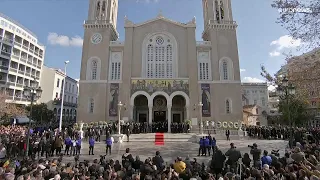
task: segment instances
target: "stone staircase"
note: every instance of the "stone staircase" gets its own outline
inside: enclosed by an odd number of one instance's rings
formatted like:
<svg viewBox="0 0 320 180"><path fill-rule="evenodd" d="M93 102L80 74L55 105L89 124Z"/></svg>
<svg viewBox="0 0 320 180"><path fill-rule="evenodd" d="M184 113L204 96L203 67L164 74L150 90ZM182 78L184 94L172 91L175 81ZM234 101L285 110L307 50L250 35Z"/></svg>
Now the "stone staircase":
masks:
<svg viewBox="0 0 320 180"><path fill-rule="evenodd" d="M167 142L192 142L193 138L192 137L196 134L192 133L182 133L176 134L168 133L164 133L164 141ZM129 138L130 138L130 142L155 142L155 137L156 133L149 133L145 134L131 134ZM125 136L123 140L123 141L127 141L127 137Z"/></svg>
<svg viewBox="0 0 320 180"><path fill-rule="evenodd" d="M207 134L191 133L176 133L178 134L170 133L164 133L164 141L167 142L187 142L198 143L200 138L204 136L207 136ZM148 133L144 134L131 134L129 138L130 138L130 142L155 142L155 137L156 133ZM249 138L248 136L238 135L238 133L234 133L231 133L230 138L232 140L246 140ZM211 136L215 137L216 140L226 140L226 137L224 133L220 132L217 133L219 134L211 134ZM125 135L123 141L127 141L127 137Z"/></svg>

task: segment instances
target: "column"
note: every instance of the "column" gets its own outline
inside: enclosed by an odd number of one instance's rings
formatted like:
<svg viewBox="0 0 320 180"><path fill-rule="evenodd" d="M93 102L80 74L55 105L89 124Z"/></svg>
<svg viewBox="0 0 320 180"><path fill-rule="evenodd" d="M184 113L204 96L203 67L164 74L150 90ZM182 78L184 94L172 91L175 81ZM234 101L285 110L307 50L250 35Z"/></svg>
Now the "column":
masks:
<svg viewBox="0 0 320 180"><path fill-rule="evenodd" d="M172 115L171 111L172 105L167 105L168 112L167 110L168 114L168 133L172 132L171 131L171 121Z"/></svg>
<svg viewBox="0 0 320 180"><path fill-rule="evenodd" d="M149 118L149 122L148 120L150 126L152 124L153 112L153 106L149 106L149 114L148 112Z"/></svg>
<svg viewBox="0 0 320 180"><path fill-rule="evenodd" d="M186 120L192 120L190 119L190 115L189 112L190 114L189 110L189 106L185 106L186 115L185 119L186 117Z"/></svg>
<svg viewBox="0 0 320 180"><path fill-rule="evenodd" d="M134 106L130 105L129 108L129 120L134 120L133 111L134 113Z"/></svg>

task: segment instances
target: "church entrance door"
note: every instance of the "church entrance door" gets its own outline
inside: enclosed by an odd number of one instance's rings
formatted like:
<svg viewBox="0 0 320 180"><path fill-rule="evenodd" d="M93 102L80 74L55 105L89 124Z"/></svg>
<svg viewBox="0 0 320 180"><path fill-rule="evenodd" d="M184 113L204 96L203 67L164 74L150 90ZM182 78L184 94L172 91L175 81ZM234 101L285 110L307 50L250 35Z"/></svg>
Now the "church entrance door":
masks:
<svg viewBox="0 0 320 180"><path fill-rule="evenodd" d="M154 111L154 122L159 123L157 122L165 123L166 121L166 111Z"/></svg>
<svg viewBox="0 0 320 180"><path fill-rule="evenodd" d="M138 121L139 123L143 123L147 122L147 114L145 113L139 113Z"/></svg>
<svg viewBox="0 0 320 180"><path fill-rule="evenodd" d="M174 113L173 116L173 123L181 123L181 114L179 113Z"/></svg>

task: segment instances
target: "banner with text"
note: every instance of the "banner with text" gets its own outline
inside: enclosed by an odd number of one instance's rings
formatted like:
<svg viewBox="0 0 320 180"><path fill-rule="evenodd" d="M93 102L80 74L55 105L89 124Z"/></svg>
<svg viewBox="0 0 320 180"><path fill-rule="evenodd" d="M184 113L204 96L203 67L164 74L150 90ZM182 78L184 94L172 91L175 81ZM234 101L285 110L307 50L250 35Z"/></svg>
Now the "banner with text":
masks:
<svg viewBox="0 0 320 180"><path fill-rule="evenodd" d="M109 100L110 98L109 105L109 116L117 116L118 114L118 107L119 91L119 84L117 83L112 83L111 82L110 87Z"/></svg>
<svg viewBox="0 0 320 180"><path fill-rule="evenodd" d="M210 91L210 84L201 84L202 101L203 106L202 107L202 116L205 117L210 117L211 115L211 103L210 96L211 98Z"/></svg>

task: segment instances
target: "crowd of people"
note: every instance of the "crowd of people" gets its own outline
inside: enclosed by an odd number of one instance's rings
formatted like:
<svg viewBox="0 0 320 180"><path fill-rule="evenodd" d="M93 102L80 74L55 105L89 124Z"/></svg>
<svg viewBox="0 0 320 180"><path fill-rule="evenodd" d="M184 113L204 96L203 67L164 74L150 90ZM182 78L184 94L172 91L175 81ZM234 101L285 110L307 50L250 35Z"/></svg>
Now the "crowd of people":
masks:
<svg viewBox="0 0 320 180"><path fill-rule="evenodd" d="M320 131L316 129L295 128L291 129L293 131L296 145L293 149L288 149L282 158L277 150L269 152L259 148L257 144L249 145L248 152L243 154L237 149L235 144L230 143L230 149L223 153L213 136L203 137L200 141L199 156L204 156L209 155L210 160L209 163L199 162L197 158L186 157L186 158L179 157L173 162L165 162L162 157L159 151L155 152L155 156L141 161L138 154L131 154L130 149L127 148L121 159L109 159L107 154L111 154L112 141L110 128L88 128L85 133L87 137L87 141L83 142L81 135L78 131L71 128L65 129L60 133L55 130L38 128L34 128L29 131L31 135L29 152L26 158L26 147L28 128L19 126L0 126L0 135L1 139L0 154L0 179L55 179L53 180L66 179L74 180L83 179L151 179L207 179L211 180L218 179L297 179L305 180L310 179L320 179L320 148L319 144L315 143L310 144L305 138L304 133L316 134ZM270 139L283 139L287 138L288 129L280 127L247 127L248 133L251 137ZM88 153L81 151L82 146L89 146L89 154L94 154L94 146L96 141L105 141L106 149L106 155L101 155L101 158L88 161L79 161L82 153ZM74 162L65 163L65 156L74 156ZM101 134L106 134L106 138L102 139Z"/></svg>
<svg viewBox="0 0 320 180"><path fill-rule="evenodd" d="M168 132L168 123L166 122L153 122L150 124L146 122L142 123L136 122L128 122L130 123L125 123L121 124L121 133L126 134L128 130L133 134L148 133L163 132ZM171 133L186 133L190 132L191 127L189 123L180 123L172 122L170 126ZM118 127L116 123L111 123L106 126L103 127L103 129L107 129L112 132L116 132Z"/></svg>

